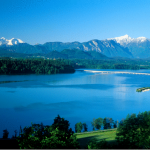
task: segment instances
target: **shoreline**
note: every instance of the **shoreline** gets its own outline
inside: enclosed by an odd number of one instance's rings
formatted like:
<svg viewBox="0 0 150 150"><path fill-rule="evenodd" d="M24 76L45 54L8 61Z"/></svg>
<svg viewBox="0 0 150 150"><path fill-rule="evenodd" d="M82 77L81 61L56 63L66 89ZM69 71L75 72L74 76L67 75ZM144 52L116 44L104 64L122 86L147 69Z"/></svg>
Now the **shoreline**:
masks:
<svg viewBox="0 0 150 150"><path fill-rule="evenodd" d="M150 87L142 87L144 88L139 88L135 91L138 92L145 92L150 90Z"/></svg>
<svg viewBox="0 0 150 150"><path fill-rule="evenodd" d="M150 89L146 89L141 92L144 92L149 91Z"/></svg>
<svg viewBox="0 0 150 150"><path fill-rule="evenodd" d="M116 71L97 71L89 70L85 70L83 71L96 73L109 74L129 74L142 75L150 75L150 73L142 73L130 72Z"/></svg>

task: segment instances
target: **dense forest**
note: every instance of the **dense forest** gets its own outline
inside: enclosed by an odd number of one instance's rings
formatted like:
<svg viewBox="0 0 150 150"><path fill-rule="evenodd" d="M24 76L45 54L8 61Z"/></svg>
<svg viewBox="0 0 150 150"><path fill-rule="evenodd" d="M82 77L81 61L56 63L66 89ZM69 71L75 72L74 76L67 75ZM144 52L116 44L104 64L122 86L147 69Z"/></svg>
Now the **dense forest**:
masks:
<svg viewBox="0 0 150 150"><path fill-rule="evenodd" d="M133 70L142 69L150 69L150 61L134 59L128 59L116 58L114 59L105 59L95 60L79 59L75 59L71 60L72 63L70 64L73 64L74 68L83 68L100 69L129 69Z"/></svg>
<svg viewBox="0 0 150 150"><path fill-rule="evenodd" d="M73 73L75 72L74 68L70 65L70 61L66 60L62 60L60 59L56 60L52 60L36 59L0 59L0 74L48 74L65 73Z"/></svg>
<svg viewBox="0 0 150 150"><path fill-rule="evenodd" d="M0 61L0 74L46 74L68 73L74 73L75 71L75 69L81 68L100 69L129 69L133 70L138 69L150 69L150 62L145 60L141 60L135 59L136 60L128 59L121 59L123 58L116 59L118 58L112 59L101 59L97 60L83 59L53 59L35 58L21 59L5 58L1 58Z"/></svg>

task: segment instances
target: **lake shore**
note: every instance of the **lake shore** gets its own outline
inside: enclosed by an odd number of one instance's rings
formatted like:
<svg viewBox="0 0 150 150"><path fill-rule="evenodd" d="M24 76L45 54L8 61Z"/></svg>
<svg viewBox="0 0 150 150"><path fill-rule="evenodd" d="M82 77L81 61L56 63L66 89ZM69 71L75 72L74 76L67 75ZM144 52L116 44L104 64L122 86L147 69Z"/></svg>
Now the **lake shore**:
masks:
<svg viewBox="0 0 150 150"><path fill-rule="evenodd" d="M150 90L150 87L142 87L144 88L139 88L135 91L138 92L145 92Z"/></svg>

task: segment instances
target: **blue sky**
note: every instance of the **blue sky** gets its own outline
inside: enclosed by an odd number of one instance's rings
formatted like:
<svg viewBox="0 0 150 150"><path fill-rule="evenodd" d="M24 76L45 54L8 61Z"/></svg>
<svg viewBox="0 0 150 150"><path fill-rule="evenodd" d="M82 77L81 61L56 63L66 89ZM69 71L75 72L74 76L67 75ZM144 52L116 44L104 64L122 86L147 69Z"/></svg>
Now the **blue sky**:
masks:
<svg viewBox="0 0 150 150"><path fill-rule="evenodd" d="M4 37L7 39L18 38L30 44L34 44L38 43L42 44L46 42L53 42L57 41L66 42L71 42L76 41L83 42L95 39L103 40L103 39L116 37L121 36L128 34L130 37L135 38L143 36L150 38L150 0L0 0L0 38Z"/></svg>

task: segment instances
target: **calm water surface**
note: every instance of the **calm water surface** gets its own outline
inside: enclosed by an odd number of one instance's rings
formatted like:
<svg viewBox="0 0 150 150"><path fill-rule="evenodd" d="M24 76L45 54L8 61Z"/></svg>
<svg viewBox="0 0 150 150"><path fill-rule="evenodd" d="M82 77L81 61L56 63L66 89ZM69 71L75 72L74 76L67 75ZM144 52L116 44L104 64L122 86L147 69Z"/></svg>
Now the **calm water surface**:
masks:
<svg viewBox="0 0 150 150"><path fill-rule="evenodd" d="M9 137L13 137L11 136L14 135L14 129L19 131L20 125L23 127L31 125L31 122L35 123L39 123L43 122L45 126L53 124L53 120L58 114L62 117L70 121L70 127L74 130L75 123L80 122L88 124L88 131L92 130L91 122L93 118L103 117L110 117L114 119L119 121L123 118L126 118L127 114L136 113L150 110L150 91L146 92L137 93L136 88L150 86L150 76L143 75L123 74L104 74L88 72L82 71L85 69L81 69L72 74L43 75L1 75L0 78L0 121L0 139L2 136L4 128L9 131ZM150 73L150 70L110 70L113 71L117 71L146 73ZM13 81L9 83L1 83L1 81ZM95 70L102 71L99 69L92 69ZM18 81L20 82L13 82Z"/></svg>

